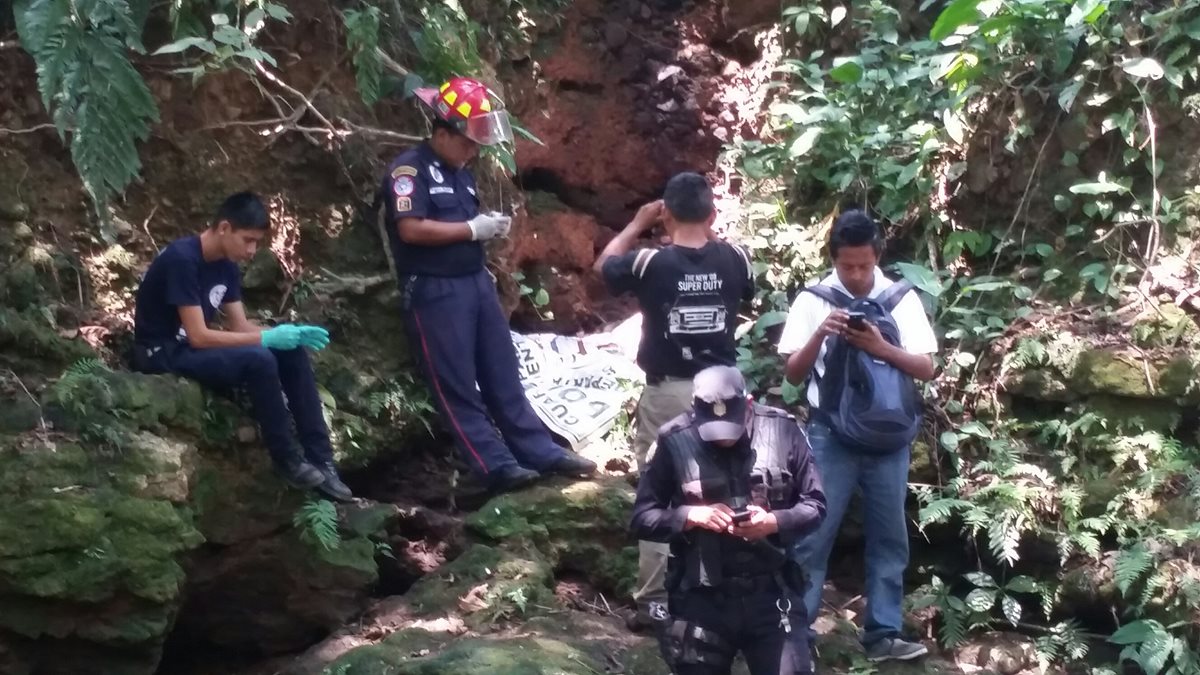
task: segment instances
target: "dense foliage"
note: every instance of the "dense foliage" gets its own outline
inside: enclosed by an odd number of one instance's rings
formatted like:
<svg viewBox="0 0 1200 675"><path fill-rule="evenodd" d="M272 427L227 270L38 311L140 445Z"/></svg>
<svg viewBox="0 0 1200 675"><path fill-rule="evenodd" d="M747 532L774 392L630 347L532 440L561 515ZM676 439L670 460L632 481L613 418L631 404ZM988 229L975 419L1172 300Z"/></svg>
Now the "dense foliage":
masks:
<svg viewBox="0 0 1200 675"><path fill-rule="evenodd" d="M912 599L915 607L936 607L941 640L953 646L972 629L1009 624L1040 633L1039 649L1044 662L1080 659L1088 652L1083 628L1063 602L1071 570L1098 564L1110 569L1122 625L1109 639L1148 673L1198 673L1200 579L1192 566L1200 533L1200 455L1194 437L1178 435L1179 418L1158 422L1130 409L1099 409L1093 399L1046 405L1031 416L1013 408L1002 391L1015 374L1041 370L1072 373L1096 336L1136 352L1178 353L1192 345L1193 321L1145 296L1148 276L1158 261L1190 251L1196 186L1185 184L1186 164L1164 172L1162 119L1186 120L1194 108L1200 50L1200 1L1176 2L1169 7L1118 0L923 3L920 17L906 16L879 0L825 10L806 3L782 12L794 46L780 73L788 84L772 107L768 133L733 150L755 195L747 214L759 260L761 313L743 341L742 364L764 388L780 381L779 363L766 337L784 318L790 294L822 267L822 241L838 205L851 203L873 209L890 229L893 269L924 290L944 341L941 376L929 390L928 448L942 468L935 484L916 484L921 528L954 525L978 545L978 570L938 571ZM1047 546L1057 552L1059 570L1023 558ZM1128 321L1130 306L1153 309L1154 320ZM1180 396L1196 388L1194 367L1177 387ZM1002 198L996 174L1009 176L1016 189ZM855 50L835 53L823 48L835 36ZM786 384L773 390L795 403L800 392Z"/></svg>

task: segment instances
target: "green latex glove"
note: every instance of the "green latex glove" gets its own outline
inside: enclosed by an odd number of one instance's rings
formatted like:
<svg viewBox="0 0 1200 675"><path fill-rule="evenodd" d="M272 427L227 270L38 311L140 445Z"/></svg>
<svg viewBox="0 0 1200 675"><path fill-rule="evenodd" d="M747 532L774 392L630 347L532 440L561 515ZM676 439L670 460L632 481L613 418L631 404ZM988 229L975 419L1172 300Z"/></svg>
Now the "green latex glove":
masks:
<svg viewBox="0 0 1200 675"><path fill-rule="evenodd" d="M289 324L284 324L261 331L261 345L270 349L285 350L293 350L302 344L303 331L300 326Z"/></svg>
<svg viewBox="0 0 1200 675"><path fill-rule="evenodd" d="M330 340L329 334L327 330L320 326L306 325L301 324L297 326L301 331L300 345L314 350L319 351L324 348L329 344Z"/></svg>

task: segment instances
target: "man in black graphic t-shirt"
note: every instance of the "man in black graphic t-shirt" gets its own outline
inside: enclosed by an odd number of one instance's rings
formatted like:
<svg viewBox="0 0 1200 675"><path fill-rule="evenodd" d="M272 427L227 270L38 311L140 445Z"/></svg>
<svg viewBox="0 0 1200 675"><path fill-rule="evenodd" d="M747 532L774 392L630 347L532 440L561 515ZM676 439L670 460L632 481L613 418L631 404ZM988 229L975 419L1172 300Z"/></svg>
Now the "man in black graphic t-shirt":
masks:
<svg viewBox="0 0 1200 675"><path fill-rule="evenodd" d="M645 373L647 383L637 406L634 447L641 471L645 467L660 427L689 409L692 402L692 379L700 371L711 366L734 366L736 361L735 332L738 306L753 295L752 270L746 250L717 239L710 228L716 216L711 189L703 177L694 173L679 173L668 182L662 199L643 206L628 225L603 251L594 265L612 294L634 293L642 310L642 335L636 360ZM644 627L650 602L667 603L663 583L667 554L667 545L644 541L639 543L639 580L634 596L639 612L628 620L631 628ZM639 236L661 221L672 243L661 249L630 250Z"/></svg>

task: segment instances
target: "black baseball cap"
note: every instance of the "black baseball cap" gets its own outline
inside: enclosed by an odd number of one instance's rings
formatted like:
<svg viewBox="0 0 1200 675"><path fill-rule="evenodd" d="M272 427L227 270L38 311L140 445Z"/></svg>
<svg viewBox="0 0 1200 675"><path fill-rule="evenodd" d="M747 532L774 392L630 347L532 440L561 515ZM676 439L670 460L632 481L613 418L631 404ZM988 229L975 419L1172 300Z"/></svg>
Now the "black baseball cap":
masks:
<svg viewBox="0 0 1200 675"><path fill-rule="evenodd" d="M745 390L745 380L737 368L726 366L713 366L700 371L693 380L693 399L694 417L700 437L706 441L736 441L745 433L748 403Z"/></svg>

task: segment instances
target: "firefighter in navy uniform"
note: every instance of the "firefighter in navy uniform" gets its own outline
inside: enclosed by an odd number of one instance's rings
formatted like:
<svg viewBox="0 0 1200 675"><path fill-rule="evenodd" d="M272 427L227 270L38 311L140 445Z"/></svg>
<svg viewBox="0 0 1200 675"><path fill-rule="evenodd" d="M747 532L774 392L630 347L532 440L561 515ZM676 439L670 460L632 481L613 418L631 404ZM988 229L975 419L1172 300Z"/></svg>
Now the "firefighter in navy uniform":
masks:
<svg viewBox="0 0 1200 675"><path fill-rule="evenodd" d="M815 530L824 518L825 500L805 435L796 420L784 411L750 402L746 394L744 380L737 368L715 365L696 374L693 385L693 410L665 425L660 432L656 452L638 486L631 528L640 539L668 542L671 550L667 573L668 607L651 607L663 654L675 675L728 675L735 655L741 651L752 675L791 675L812 673L803 599L804 575L785 553L799 537Z"/></svg>
<svg viewBox="0 0 1200 675"><path fill-rule="evenodd" d="M433 133L428 140L394 158L379 190L386 207L386 229L394 257L402 298L402 312L410 346L420 364L433 398L459 452L472 471L495 492L515 489L549 473L576 476L594 473L596 464L556 444L526 399L508 323L500 307L494 283L485 266L484 241L507 234L512 219L495 212L481 213L474 177L466 165L478 156L480 146L512 141L507 114L493 92L477 80L457 77L439 87L415 91L433 116Z"/></svg>

